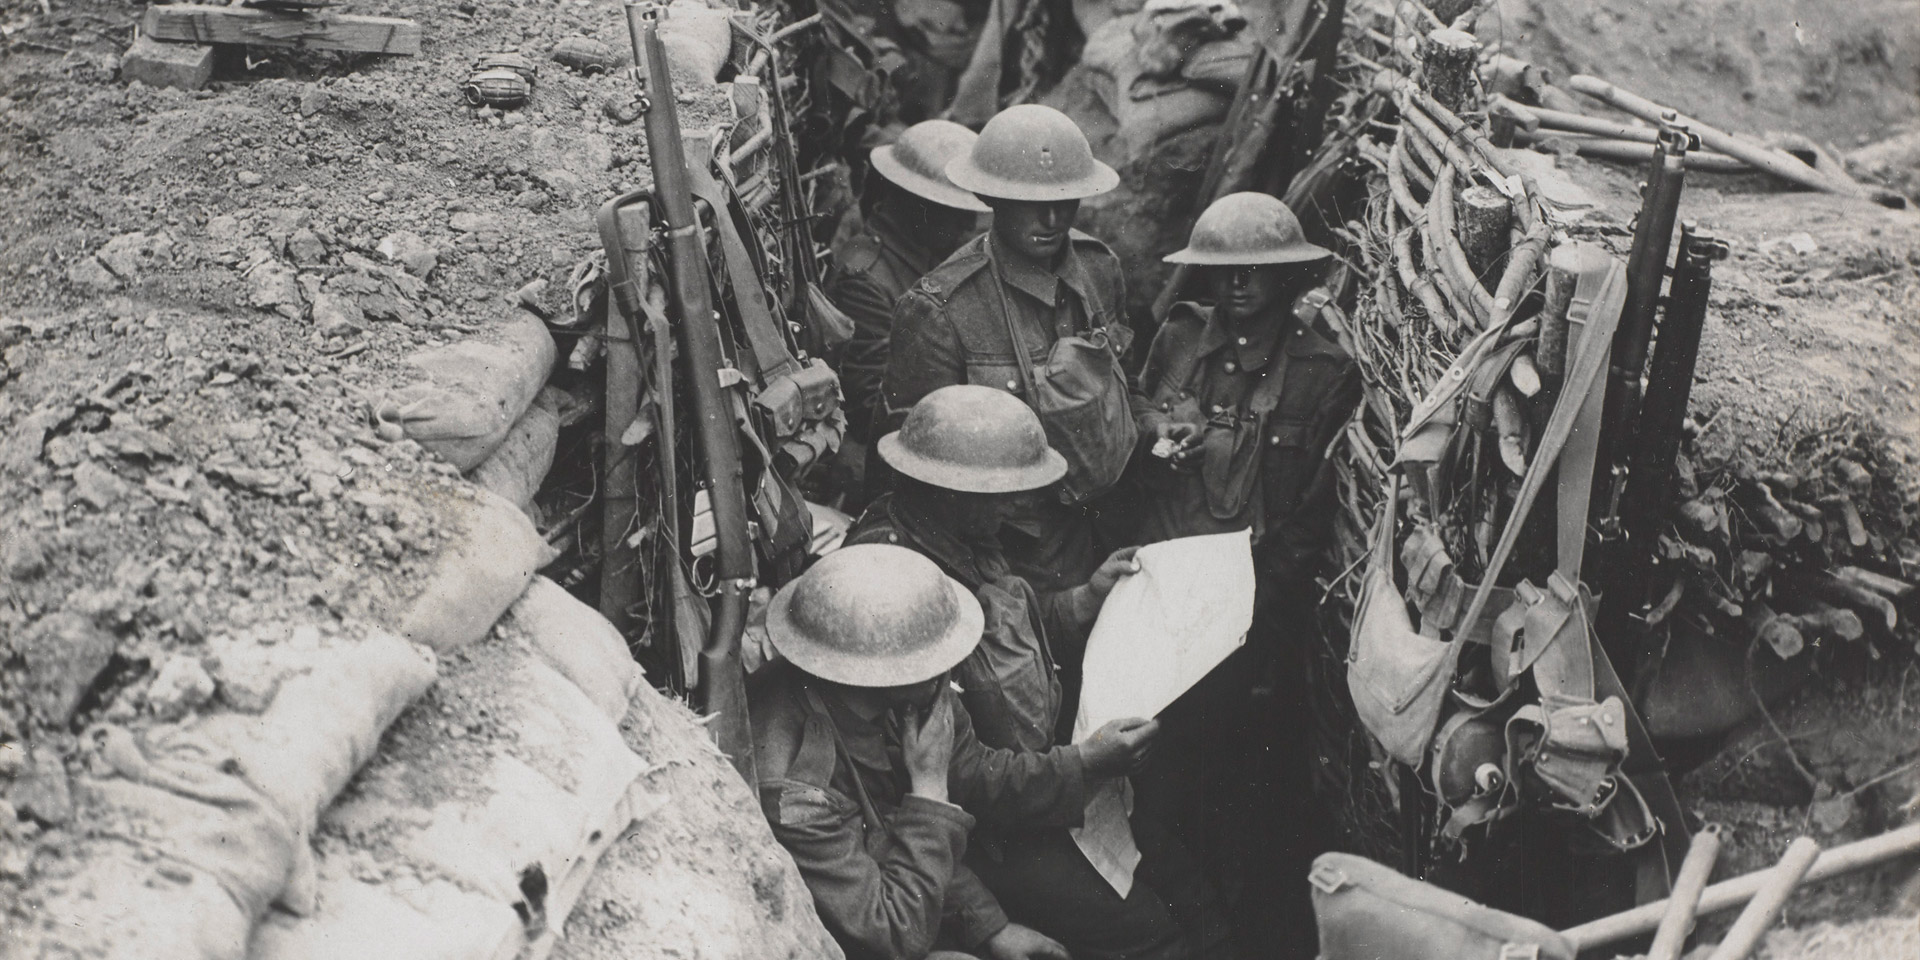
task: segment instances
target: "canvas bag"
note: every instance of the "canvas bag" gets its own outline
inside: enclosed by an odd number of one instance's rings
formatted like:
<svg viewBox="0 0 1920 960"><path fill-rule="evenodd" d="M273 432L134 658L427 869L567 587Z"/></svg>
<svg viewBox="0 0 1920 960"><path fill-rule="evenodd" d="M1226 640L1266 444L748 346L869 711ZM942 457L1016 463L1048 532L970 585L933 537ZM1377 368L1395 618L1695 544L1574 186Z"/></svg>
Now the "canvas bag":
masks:
<svg viewBox="0 0 1920 960"><path fill-rule="evenodd" d="M1347 682L1358 717L1391 757L1411 767L1418 767L1433 732L1448 685L1446 674L1451 672L1450 644L1414 629L1404 597L1395 586L1391 553L1401 484L1396 474L1389 484L1357 608L1347 663Z"/></svg>
<svg viewBox="0 0 1920 960"><path fill-rule="evenodd" d="M1480 905L1458 895L1405 876L1363 857L1331 852L1317 857L1309 877L1318 929L1319 960L1574 960L1575 948L1563 935L1537 922Z"/></svg>
<svg viewBox="0 0 1920 960"><path fill-rule="evenodd" d="M1077 504L1114 486L1131 458L1138 438L1128 394L1127 380L1118 360L1130 344L1132 330L1120 326L1098 327L1081 336L1061 336L1050 349L1043 365L1037 365L1014 325L1004 286L997 281L993 284L1029 403L1041 420L1050 446L1064 456L1069 468L1061 484L1061 500ZM993 261L992 245L987 244L988 258Z"/></svg>

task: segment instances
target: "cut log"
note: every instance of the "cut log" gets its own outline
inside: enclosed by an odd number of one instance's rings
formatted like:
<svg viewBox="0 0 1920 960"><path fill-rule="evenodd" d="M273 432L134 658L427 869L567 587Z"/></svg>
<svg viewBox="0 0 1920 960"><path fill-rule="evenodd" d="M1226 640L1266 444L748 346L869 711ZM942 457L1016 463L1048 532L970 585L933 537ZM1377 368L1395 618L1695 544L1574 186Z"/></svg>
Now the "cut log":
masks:
<svg viewBox="0 0 1920 960"><path fill-rule="evenodd" d="M1914 584L1855 566L1842 566L1831 571L1836 578L1855 584L1894 600L1901 600L1914 590Z"/></svg>
<svg viewBox="0 0 1920 960"><path fill-rule="evenodd" d="M1480 44L1471 34L1451 29L1441 29L1430 32L1422 46L1423 67L1422 74L1423 87L1439 103L1457 115L1478 106L1475 85Z"/></svg>
<svg viewBox="0 0 1920 960"><path fill-rule="evenodd" d="M212 72L214 47L205 44L160 42L142 34L122 57L122 79L129 81L138 81L152 87L168 87L185 90L198 90L206 84Z"/></svg>
<svg viewBox="0 0 1920 960"><path fill-rule="evenodd" d="M1458 192L1456 211L1460 242L1476 278L1497 275L1508 246L1512 212L1510 203L1504 195L1488 186L1476 184Z"/></svg>
<svg viewBox="0 0 1920 960"><path fill-rule="evenodd" d="M166 5L149 7L142 21L142 34L157 40L212 44L241 44L398 55L418 55L421 50L422 29L415 21L396 18L322 13L287 15L240 7L193 5Z"/></svg>

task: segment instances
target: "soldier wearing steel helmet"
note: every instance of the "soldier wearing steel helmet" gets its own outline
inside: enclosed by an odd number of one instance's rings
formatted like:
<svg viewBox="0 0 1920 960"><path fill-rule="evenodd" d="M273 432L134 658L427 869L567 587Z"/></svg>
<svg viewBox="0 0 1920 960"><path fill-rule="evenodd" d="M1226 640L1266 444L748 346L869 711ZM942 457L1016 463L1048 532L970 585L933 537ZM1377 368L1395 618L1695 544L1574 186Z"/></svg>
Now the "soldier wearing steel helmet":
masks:
<svg viewBox="0 0 1920 960"><path fill-rule="evenodd" d="M1080 662L1091 624L1114 584L1137 568L1131 547L1115 551L1083 586L1060 592L1041 592L1011 571L1000 541L1001 519L1020 495L1056 483L1066 471L1066 459L1050 448L1037 414L1005 391L971 384L937 388L914 406L898 431L880 438L877 452L897 474L893 491L876 500L848 534L846 543L883 543L907 547L934 561L947 575L973 592L985 615L981 643L952 670L961 700L982 744L1042 753L1068 738L1072 713L1064 710L1060 669ZM1161 960L1221 956L1231 949L1228 930L1213 892L1186 852L1157 825L1134 818L1133 834L1143 857L1130 892L1122 898L1094 869L1065 829L1035 825L980 828L967 862L1013 917L1062 943L1077 960Z"/></svg>
<svg viewBox="0 0 1920 960"><path fill-rule="evenodd" d="M873 176L867 179L861 200L863 229L835 242L834 267L827 280L825 292L855 323L839 370L848 420L848 437L861 445L872 443L874 410L882 408L881 385L889 353L894 305L909 288L978 231L979 216L989 209L970 193L953 185L943 171L948 160L969 150L978 135L951 120L929 120L909 127L892 143L877 147L869 154Z"/></svg>
<svg viewBox="0 0 1920 960"><path fill-rule="evenodd" d="M1037 753L984 747L952 689L948 673L972 653L983 630L983 609L966 588L943 575L932 561L899 546L873 544L847 547L830 554L775 595L766 612L769 639L784 659L764 668L748 682L761 803L776 838L791 854L825 924L850 957L919 960L938 948L996 960L1067 960L1059 943L1009 919L997 900L961 862L977 817L989 822L1069 826L1080 822L1092 782L1137 770L1157 727L1151 721L1114 721L1081 744Z"/></svg>
<svg viewBox="0 0 1920 960"><path fill-rule="evenodd" d="M1324 546L1335 510L1333 475L1323 455L1359 401L1360 385L1355 365L1314 310L1303 320L1295 308L1323 276L1331 252L1305 240L1298 218L1281 200L1261 193L1235 193L1213 202L1195 222L1188 246L1165 259L1199 266L1212 293L1212 304L1176 303L1156 336L1139 379L1150 404L1138 422L1155 447L1133 465L1143 542L1252 528L1258 583L1256 617L1246 645L1164 713L1168 739L1179 748L1164 750L1136 782L1140 810L1187 826L1181 833L1225 889L1236 890L1242 932L1275 956L1296 955L1288 937L1312 920L1304 889L1296 880L1321 848L1303 731L1309 726L1304 651L1313 633L1312 563ZM1264 800L1249 793L1250 769L1261 763L1275 782ZM1225 810L1262 810L1263 816L1219 816ZM1271 697L1253 697L1256 684L1270 689Z"/></svg>
<svg viewBox="0 0 1920 960"><path fill-rule="evenodd" d="M1084 584L1101 561L1093 529L1094 512L1117 481L1138 442L1128 379L1118 363L1133 334L1122 317L1126 291L1118 259L1104 244L1072 229L1081 200L1108 192L1119 182L1116 172L1093 157L1085 136L1065 115L1048 107L1021 104L989 120L971 149L946 166L947 177L993 209L993 226L920 280L896 305L884 391L890 423L898 424L917 401L939 387L965 383L991 387L1017 395L1038 413L1052 446L1067 459L1067 472L1056 487L1030 497L1007 523L1007 553L1015 571L1045 590Z"/></svg>

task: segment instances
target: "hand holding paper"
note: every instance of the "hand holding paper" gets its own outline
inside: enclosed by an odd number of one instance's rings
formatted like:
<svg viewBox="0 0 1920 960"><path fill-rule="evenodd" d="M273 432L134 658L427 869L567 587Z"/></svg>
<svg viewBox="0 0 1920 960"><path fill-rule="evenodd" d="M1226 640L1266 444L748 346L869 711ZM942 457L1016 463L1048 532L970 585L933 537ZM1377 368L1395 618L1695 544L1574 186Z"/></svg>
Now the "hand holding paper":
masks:
<svg viewBox="0 0 1920 960"><path fill-rule="evenodd" d="M1083 663L1083 686L1073 740L1083 746L1089 777L1116 777L1137 769L1159 727L1158 721L1138 721L1158 714L1241 645L1251 624L1255 584L1249 530L1234 533L1181 539L1148 545L1132 556L1140 572L1120 579L1107 597L1092 631ZM1131 788L1124 779L1101 784L1087 804L1082 827L1070 831L1078 847L1120 897L1128 896L1140 857L1130 830ZM1108 768L1105 751L1130 738L1139 741L1137 752Z"/></svg>

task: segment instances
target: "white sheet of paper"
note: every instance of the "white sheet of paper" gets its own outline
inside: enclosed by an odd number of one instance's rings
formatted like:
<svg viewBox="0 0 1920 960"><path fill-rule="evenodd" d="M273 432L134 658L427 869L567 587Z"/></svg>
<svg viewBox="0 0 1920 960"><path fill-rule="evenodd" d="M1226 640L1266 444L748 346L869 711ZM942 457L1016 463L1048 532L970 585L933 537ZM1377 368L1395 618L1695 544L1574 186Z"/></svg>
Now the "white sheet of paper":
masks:
<svg viewBox="0 0 1920 960"><path fill-rule="evenodd" d="M1255 584L1249 530L1179 539L1146 545L1136 553L1141 571L1120 580L1106 600L1091 633L1083 663L1083 681L1073 738L1077 743L1110 720L1157 715L1243 643L1252 619Z"/></svg>
<svg viewBox="0 0 1920 960"><path fill-rule="evenodd" d="M1157 715L1243 643L1252 618L1255 581L1248 530L1234 533L1185 538L1145 546L1135 555L1141 571L1120 581L1105 602L1091 634L1083 663L1083 685L1073 738L1077 744L1110 720ZM1130 830L1132 787L1123 777L1097 786L1085 809L1083 825L1070 831L1077 846L1120 897L1128 897L1140 856Z"/></svg>

